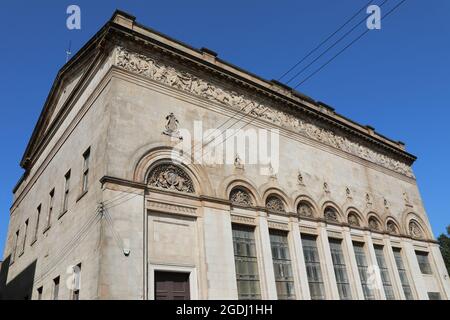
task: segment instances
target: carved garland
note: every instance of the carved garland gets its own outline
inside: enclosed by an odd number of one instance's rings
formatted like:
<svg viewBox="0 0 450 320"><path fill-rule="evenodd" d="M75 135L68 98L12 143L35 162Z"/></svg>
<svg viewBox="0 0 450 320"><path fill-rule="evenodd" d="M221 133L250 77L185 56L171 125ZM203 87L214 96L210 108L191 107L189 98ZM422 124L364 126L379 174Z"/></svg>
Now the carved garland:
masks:
<svg viewBox="0 0 450 320"><path fill-rule="evenodd" d="M192 181L188 175L184 171L178 167L172 164L161 164L152 170L149 176L148 180L148 184L153 187L177 191L189 193L195 193L194 187Z"/></svg>
<svg viewBox="0 0 450 320"><path fill-rule="evenodd" d="M409 166L404 163L374 151L358 143L341 136L336 135L333 131L322 128L312 121L300 119L292 115L266 106L233 91L225 90L203 80L189 73L180 71L155 61L147 56L128 51L122 47L117 47L115 64L124 69L137 73L175 88L201 96L207 99L225 104L230 107L245 112L249 112L253 116L293 130L298 133L346 152L362 158L409 177L414 177L412 170Z"/></svg>

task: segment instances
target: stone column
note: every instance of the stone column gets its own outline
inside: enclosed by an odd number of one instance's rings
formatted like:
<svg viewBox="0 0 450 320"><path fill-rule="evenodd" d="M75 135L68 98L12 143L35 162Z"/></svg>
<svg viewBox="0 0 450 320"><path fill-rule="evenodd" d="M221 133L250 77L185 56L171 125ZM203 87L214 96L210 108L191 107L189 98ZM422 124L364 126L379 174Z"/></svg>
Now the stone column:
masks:
<svg viewBox="0 0 450 320"><path fill-rule="evenodd" d="M357 300L364 300L364 295L362 287L356 260L354 252L353 245L350 233L350 229L346 226L342 232L343 236L342 246L344 251L347 253L348 259L349 264L347 268L349 279L351 286L356 290L351 290L357 295L351 298Z"/></svg>
<svg viewBox="0 0 450 320"><path fill-rule="evenodd" d="M260 250L261 255L261 259L260 263L262 267L260 274L261 291L263 299L267 299L276 300L277 296L273 263L270 240L267 218L265 212L258 212L258 225L257 230L260 241L258 246Z"/></svg>
<svg viewBox="0 0 450 320"><path fill-rule="evenodd" d="M414 248L410 239L404 239L402 242L403 249L405 253L406 262L411 273L411 278L414 280L410 287L414 287L416 293L419 300L429 300L427 290L417 259Z"/></svg>
<svg viewBox="0 0 450 320"><path fill-rule="evenodd" d="M366 231L364 236L366 247L367 245L369 272L372 268L372 272L374 266L378 267L378 265L371 235L372 232ZM373 283L371 288L374 292L376 297L381 300L386 300L384 289L382 283L381 275L379 273L373 274L368 273L369 285L371 280L377 283Z"/></svg>
<svg viewBox="0 0 450 320"><path fill-rule="evenodd" d="M390 268L391 281L394 288L396 299L406 300L403 289L401 281L398 270L389 236L386 235L383 240L385 248L385 257L389 270Z"/></svg>
<svg viewBox="0 0 450 320"><path fill-rule="evenodd" d="M290 225L291 235L293 242L292 259L294 270L296 270L299 278L298 286L300 290L298 293L297 299L311 300L308 281L306 267L303 250L301 239L301 235L298 220L291 217Z"/></svg>
<svg viewBox="0 0 450 320"><path fill-rule="evenodd" d="M208 286L207 291L208 299L216 299L233 300L238 299L237 286L235 267L233 244L231 219L229 211L221 210L212 208L204 207L204 242L205 246L206 274Z"/></svg>
<svg viewBox="0 0 450 320"><path fill-rule="evenodd" d="M323 261L324 262L320 264L324 267L322 271L324 278L325 287L328 288L327 293L327 299L338 300L340 299L336 281L331 253L329 244L328 235L326 228L326 224L321 222L318 227L319 236L317 240L319 249L319 254L322 253Z"/></svg>
<svg viewBox="0 0 450 320"><path fill-rule="evenodd" d="M442 299L450 299L450 280L449 275L447 270L438 244L429 244L430 252L430 263L432 262L435 264L437 273L435 276L437 281L438 281L440 286L444 292L442 292Z"/></svg>

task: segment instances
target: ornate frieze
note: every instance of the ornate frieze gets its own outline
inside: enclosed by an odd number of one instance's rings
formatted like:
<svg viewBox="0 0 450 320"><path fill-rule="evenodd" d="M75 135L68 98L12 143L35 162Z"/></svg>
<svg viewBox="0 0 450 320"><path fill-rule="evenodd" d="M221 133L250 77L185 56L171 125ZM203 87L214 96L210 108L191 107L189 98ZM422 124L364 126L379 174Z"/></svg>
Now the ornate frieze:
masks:
<svg viewBox="0 0 450 320"><path fill-rule="evenodd" d="M337 134L331 130L321 127L314 121L307 119L300 119L293 115L284 112L277 109L254 100L230 90L221 88L216 85L199 78L187 72L179 70L156 61L148 56L128 51L122 47L117 47L115 64L124 69L144 76L167 85L202 97L212 101L218 102L240 111L248 113L252 116L286 128L317 141L372 162L389 169L409 177L414 177L411 168L406 164L375 151L359 143Z"/></svg>
<svg viewBox="0 0 450 320"><path fill-rule="evenodd" d="M244 190L237 188L238 189L233 189L230 194L230 200L232 204L247 207L251 207L253 204L252 200L249 194L249 193Z"/></svg>
<svg viewBox="0 0 450 320"><path fill-rule="evenodd" d="M180 168L172 164L161 164L152 170L149 176L148 180L148 184L153 187L189 193L195 193L194 187L192 181L188 175Z"/></svg>

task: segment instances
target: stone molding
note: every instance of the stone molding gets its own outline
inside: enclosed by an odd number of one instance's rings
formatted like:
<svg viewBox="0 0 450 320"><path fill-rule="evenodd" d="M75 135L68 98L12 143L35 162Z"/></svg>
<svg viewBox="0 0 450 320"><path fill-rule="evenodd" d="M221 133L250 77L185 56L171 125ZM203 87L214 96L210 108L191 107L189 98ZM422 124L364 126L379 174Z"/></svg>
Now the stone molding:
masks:
<svg viewBox="0 0 450 320"><path fill-rule="evenodd" d="M265 105L251 98L233 91L225 89L197 77L188 72L178 70L173 67L163 64L148 56L130 51L118 45L115 56L115 65L126 70L146 77L172 87L227 106L240 112L247 113L253 117L264 120L293 131L312 139L366 160L411 178L414 178L411 167L404 163L377 152L357 142L352 141L346 137L336 134L331 130L320 127L317 122L309 119L300 119L295 116L279 110L270 105Z"/></svg>

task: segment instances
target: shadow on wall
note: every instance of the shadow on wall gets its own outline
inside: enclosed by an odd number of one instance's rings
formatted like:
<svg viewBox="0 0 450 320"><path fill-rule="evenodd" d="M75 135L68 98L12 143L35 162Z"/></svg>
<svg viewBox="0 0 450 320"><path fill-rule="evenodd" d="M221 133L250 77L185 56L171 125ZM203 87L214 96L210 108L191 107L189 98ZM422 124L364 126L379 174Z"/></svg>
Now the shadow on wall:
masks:
<svg viewBox="0 0 450 320"><path fill-rule="evenodd" d="M29 265L22 271L13 279L7 283L9 269L10 263L10 255L0 264L0 300L26 300L31 299L35 274L36 266L36 260Z"/></svg>

